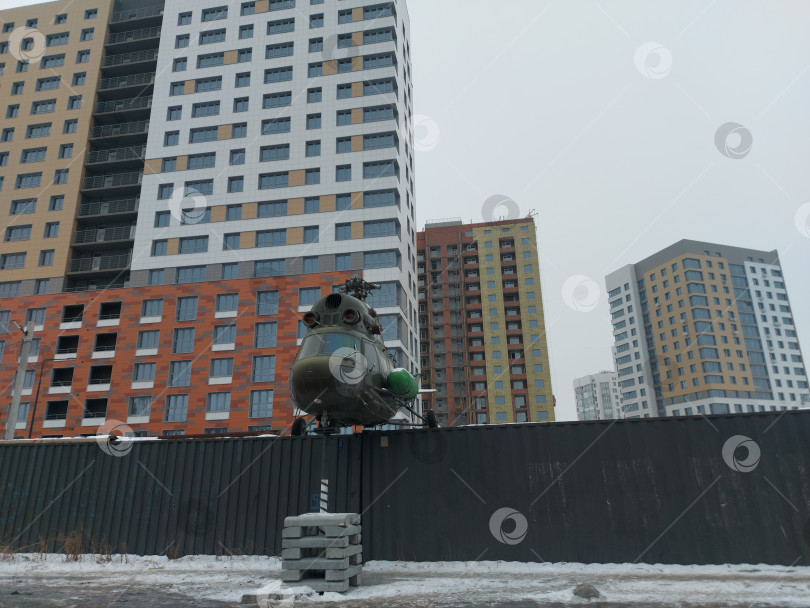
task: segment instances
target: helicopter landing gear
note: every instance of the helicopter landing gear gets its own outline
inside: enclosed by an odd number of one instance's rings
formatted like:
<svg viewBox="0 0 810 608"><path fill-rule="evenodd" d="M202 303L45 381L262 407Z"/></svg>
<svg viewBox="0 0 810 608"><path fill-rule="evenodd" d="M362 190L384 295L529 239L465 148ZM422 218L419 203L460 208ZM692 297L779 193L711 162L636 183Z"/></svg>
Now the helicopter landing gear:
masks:
<svg viewBox="0 0 810 608"><path fill-rule="evenodd" d="M319 434L330 435L334 434L338 431L339 425L338 420L329 417L325 411L321 416L317 417L319 428L315 432Z"/></svg>
<svg viewBox="0 0 810 608"><path fill-rule="evenodd" d="M306 419L302 417L298 417L294 422L291 429L291 436L302 436L307 425Z"/></svg>
<svg viewBox="0 0 810 608"><path fill-rule="evenodd" d="M427 427L432 429L434 428L438 428L438 422L436 414L433 410L427 410L425 417L425 423Z"/></svg>

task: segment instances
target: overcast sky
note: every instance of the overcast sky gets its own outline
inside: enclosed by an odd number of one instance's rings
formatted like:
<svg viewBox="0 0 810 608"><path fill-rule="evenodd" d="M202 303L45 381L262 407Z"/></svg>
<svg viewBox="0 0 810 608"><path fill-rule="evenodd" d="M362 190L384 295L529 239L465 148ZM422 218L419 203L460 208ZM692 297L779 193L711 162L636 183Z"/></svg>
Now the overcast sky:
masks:
<svg viewBox="0 0 810 608"><path fill-rule="evenodd" d="M764 250L779 249L801 343L810 350L810 42L810 4L803 0L683 0L664 2L645 0L500 0L407 0L411 16L415 109L423 125L417 132L417 214L420 227L429 219L453 217L482 222L482 205L493 194L514 199L522 216L534 211L537 224L545 310L558 420L576 419L572 383L575 377L612 367L611 330L603 276L621 266L638 261L683 237ZM742 126L724 140L733 158L723 155L714 142L717 130L730 121ZM597 305L585 313L574 308L589 308L588 280L595 281L601 291ZM20 0L1 0L3 7L31 4ZM582 284L571 296L570 286Z"/></svg>
<svg viewBox="0 0 810 608"><path fill-rule="evenodd" d="M481 222L481 206L491 194L512 197L523 214L535 211L557 419L576 419L572 382L575 377L612 367L612 335L604 284L605 275L622 266L636 262L682 238L779 251L798 331L807 355L810 342L810 223L810 98L810 4L801 1L689 0L670 1L506 0L497 3L474 0L410 0L416 112L433 120L417 132L417 206L419 225L432 218L457 216ZM577 274L594 280L602 291L597 306L587 313L567 306L562 287ZM715 131L732 121L749 131L754 142L746 156L732 160L715 147ZM574 307L589 308L586 279L575 295ZM726 141L731 149L739 148L745 133L737 129ZM796 228L798 212L805 235Z"/></svg>

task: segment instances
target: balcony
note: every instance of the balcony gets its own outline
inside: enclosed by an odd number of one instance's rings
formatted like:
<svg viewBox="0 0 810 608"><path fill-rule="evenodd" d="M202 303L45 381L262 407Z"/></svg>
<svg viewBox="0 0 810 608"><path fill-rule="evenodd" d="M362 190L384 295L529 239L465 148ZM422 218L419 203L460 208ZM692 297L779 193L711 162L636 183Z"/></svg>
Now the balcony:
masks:
<svg viewBox="0 0 810 608"><path fill-rule="evenodd" d="M119 188L127 188L136 187L139 189L143 173L134 171L132 172L116 173L92 176L85 176L82 187L83 190L97 190Z"/></svg>
<svg viewBox="0 0 810 608"><path fill-rule="evenodd" d="M86 201L81 203L79 210L78 216L84 218L90 218L100 216L106 221L110 215L125 214L133 214L137 213L139 206L139 198L132 198L101 201Z"/></svg>
<svg viewBox="0 0 810 608"><path fill-rule="evenodd" d="M110 163L115 163L115 169L126 169L124 168L137 169L142 168L145 155L145 146L131 146L127 147L99 150L89 152L87 157L86 164L94 166Z"/></svg>
<svg viewBox="0 0 810 608"><path fill-rule="evenodd" d="M109 78L104 78L99 81L99 92L115 89L121 89L129 87L142 87L152 85L155 79L155 72L144 72L146 73L133 74L122 76L117 76Z"/></svg>
<svg viewBox="0 0 810 608"><path fill-rule="evenodd" d="M103 62L103 68L106 68L135 63L154 61L157 59L157 49L146 49L148 50L107 55Z"/></svg>
<svg viewBox="0 0 810 608"><path fill-rule="evenodd" d="M123 270L129 267L131 259L131 253L103 256L97 256L81 258L75 258L70 261L69 271L73 273L108 271Z"/></svg>
<svg viewBox="0 0 810 608"><path fill-rule="evenodd" d="M143 137L148 134L149 124L148 120L137 121L96 126L91 130L91 139L111 137L116 137L119 144L137 143L141 143Z"/></svg>
<svg viewBox="0 0 810 608"><path fill-rule="evenodd" d="M153 19L157 19L158 23L162 21L163 11L163 4L158 5L148 6L135 9L125 10L112 13L110 17L110 24L116 24L126 22L132 22L138 20Z"/></svg>
<svg viewBox="0 0 810 608"><path fill-rule="evenodd" d="M159 41L161 30L160 26L145 28L114 33L110 33L107 39L107 45L110 46L116 45L115 51L122 51L131 52L155 48Z"/></svg>
<svg viewBox="0 0 810 608"><path fill-rule="evenodd" d="M62 291L65 293L74 293L101 290L125 288L129 286L128 281L115 280L113 281L99 283L91 281L77 281L65 286Z"/></svg>
<svg viewBox="0 0 810 608"><path fill-rule="evenodd" d="M106 101L102 101L97 103L95 111L96 114L108 114L133 111L141 110L145 110L144 115L148 116L150 107L151 109L153 97L149 96L138 97L118 100Z"/></svg>
<svg viewBox="0 0 810 608"><path fill-rule="evenodd" d="M113 244L117 246L122 245L122 241L130 241L134 239L135 233L135 225L131 226L123 226L81 230L77 231L74 235L74 245L95 245L105 243Z"/></svg>

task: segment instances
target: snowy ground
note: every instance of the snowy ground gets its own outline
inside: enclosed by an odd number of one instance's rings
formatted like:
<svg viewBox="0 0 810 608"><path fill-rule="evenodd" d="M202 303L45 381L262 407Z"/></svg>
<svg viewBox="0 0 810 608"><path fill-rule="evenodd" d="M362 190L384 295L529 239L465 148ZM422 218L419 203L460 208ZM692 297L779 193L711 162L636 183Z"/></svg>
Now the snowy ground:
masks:
<svg viewBox="0 0 810 608"><path fill-rule="evenodd" d="M174 560L163 557L112 556L111 560L87 557L78 562L67 562L64 555L17 554L0 556L0 607L80 606L90 608L116 606L226 607L239 605L245 593L255 595L259 606L290 606L338 604L341 608L381 606L582 606L733 606L810 608L810 567L752 566L703 566L532 564L500 562L436 563L369 562L364 566L363 586L344 594L314 594L303 588L290 589L279 582L280 564L277 558L192 556ZM591 584L602 594L595 600L577 598L572 591L581 583Z"/></svg>

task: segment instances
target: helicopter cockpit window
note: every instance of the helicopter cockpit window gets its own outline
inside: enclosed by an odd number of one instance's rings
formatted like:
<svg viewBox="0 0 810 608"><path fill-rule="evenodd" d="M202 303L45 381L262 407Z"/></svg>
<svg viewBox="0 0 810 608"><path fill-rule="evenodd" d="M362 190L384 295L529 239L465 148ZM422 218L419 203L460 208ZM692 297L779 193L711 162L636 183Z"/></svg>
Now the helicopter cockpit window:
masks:
<svg viewBox="0 0 810 608"><path fill-rule="evenodd" d="M367 341L363 341L363 354L366 360L367 370L372 371L379 372L378 353L378 347L374 343Z"/></svg>
<svg viewBox="0 0 810 608"><path fill-rule="evenodd" d="M350 335L339 333L320 333L304 338L299 351L298 358L300 360L308 357L330 355L339 349L346 348L358 351L360 350L360 340Z"/></svg>

